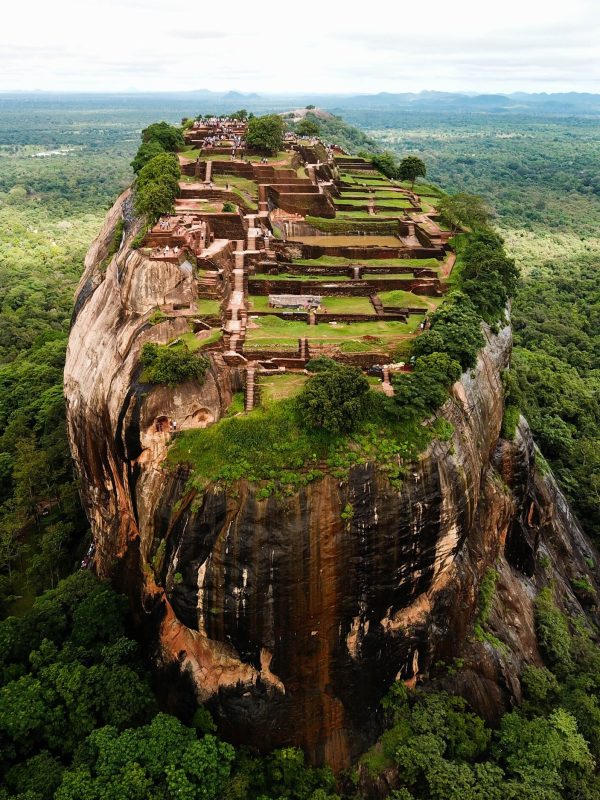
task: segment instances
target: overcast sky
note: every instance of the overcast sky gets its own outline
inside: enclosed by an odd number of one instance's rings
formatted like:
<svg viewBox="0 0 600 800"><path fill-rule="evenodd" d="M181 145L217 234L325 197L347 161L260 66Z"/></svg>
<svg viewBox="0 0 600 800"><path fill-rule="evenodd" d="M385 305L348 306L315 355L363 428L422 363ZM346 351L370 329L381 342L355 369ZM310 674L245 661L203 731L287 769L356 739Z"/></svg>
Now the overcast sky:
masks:
<svg viewBox="0 0 600 800"><path fill-rule="evenodd" d="M425 89L488 92L531 91L600 91L600 0L429 0L419 2L398 0L277 0L262 0L258 3L238 0L94 0L26 0L0 0L3 21L0 30L0 90L163 91L205 89L266 93L323 92L351 93L420 91Z"/></svg>

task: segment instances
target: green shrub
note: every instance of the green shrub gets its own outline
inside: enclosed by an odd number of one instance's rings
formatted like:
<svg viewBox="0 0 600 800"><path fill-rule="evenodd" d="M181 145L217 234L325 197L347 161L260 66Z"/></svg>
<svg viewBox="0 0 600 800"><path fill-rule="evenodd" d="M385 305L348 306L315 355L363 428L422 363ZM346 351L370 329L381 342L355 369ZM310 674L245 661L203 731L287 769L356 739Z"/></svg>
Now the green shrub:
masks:
<svg viewBox="0 0 600 800"><path fill-rule="evenodd" d="M161 153L149 161L141 170L137 180L137 185L143 187L148 183L154 181L165 181L171 188L178 184L180 177L180 170L177 158L173 153Z"/></svg>
<svg viewBox="0 0 600 800"><path fill-rule="evenodd" d="M480 584L478 607L477 621L480 625L484 625L488 623L492 608L492 605L498 574L493 568L488 568L484 574Z"/></svg>
<svg viewBox="0 0 600 800"><path fill-rule="evenodd" d="M202 382L210 364L209 360L205 357L199 356L193 353L185 346L178 348L158 345L154 343L146 343L142 350L141 361L144 368L142 378L144 382L163 384L171 386L190 380L196 380Z"/></svg>
<svg viewBox="0 0 600 800"><path fill-rule="evenodd" d="M392 382L395 391L394 398L397 405L403 409L404 413L428 414L438 409L448 397L448 390L457 381L461 374L460 364L445 353L435 352L416 359L414 372L411 374L397 373L392 376Z"/></svg>
<svg viewBox="0 0 600 800"><path fill-rule="evenodd" d="M103 272L106 269L114 255L118 252L123 237L124 227L124 221L121 217L116 223L111 242L107 254L101 263L100 267Z"/></svg>
<svg viewBox="0 0 600 800"><path fill-rule="evenodd" d="M205 706L199 706L193 716L192 725L200 734L216 733L217 728L210 712Z"/></svg>
<svg viewBox="0 0 600 800"><path fill-rule="evenodd" d="M307 363L305 367L307 371L315 373L322 372L332 369L337 368L338 364L335 360L324 356L320 356L310 359Z"/></svg>
<svg viewBox="0 0 600 800"><path fill-rule="evenodd" d="M460 289L468 295L475 308L484 320L490 323L496 322L504 317L506 304L510 296L514 294L517 286L518 272L515 261L506 255L501 237L488 227L482 227L465 238L460 250L462 265L460 276Z"/></svg>
<svg viewBox="0 0 600 800"><path fill-rule="evenodd" d="M232 213L236 211L237 209L236 205L232 202L226 201L223 205L222 210L223 212L228 213Z"/></svg>
<svg viewBox="0 0 600 800"><path fill-rule="evenodd" d="M590 602L594 600L596 595L594 587L592 586L587 578L582 577L571 580L571 587L580 600Z"/></svg>
<svg viewBox="0 0 600 800"><path fill-rule="evenodd" d="M369 157L373 166L387 177L391 179L395 179L399 177L399 167L393 154L388 151L380 154L373 154Z"/></svg>
<svg viewBox="0 0 600 800"><path fill-rule="evenodd" d="M484 225L488 222L490 213L486 203L480 196L463 193L445 196L436 204L441 217L450 226L453 231L465 226L473 228Z"/></svg>
<svg viewBox="0 0 600 800"><path fill-rule="evenodd" d="M529 665L525 667L521 676L521 681L526 699L537 707L540 707L550 699L556 697L559 692L559 684L557 678L551 671L544 667L537 667L533 665Z"/></svg>
<svg viewBox="0 0 600 800"><path fill-rule="evenodd" d="M168 318L159 308L155 308L150 315L147 320L149 324L154 325L158 324Z"/></svg>
<svg viewBox="0 0 600 800"><path fill-rule="evenodd" d="M350 432L364 417L370 384L358 368L340 366L335 369L320 372L309 379L298 396L297 403L300 414L305 424L310 427L323 428L333 433Z"/></svg>
<svg viewBox="0 0 600 800"><path fill-rule="evenodd" d="M151 226L145 225L136 235L131 242L130 247L131 249L135 250L139 249L142 245L147 234Z"/></svg>
<svg viewBox="0 0 600 800"><path fill-rule="evenodd" d="M445 353L453 360L459 362L463 370L471 369L476 365L478 352L484 345L485 341L481 331L480 318L469 298L462 294L457 293L448 301L442 304L431 317L431 328L418 337L413 346L413 354L417 356L429 355L436 352Z"/></svg>
<svg viewBox="0 0 600 800"><path fill-rule="evenodd" d="M516 431L520 418L520 409L513 405L507 405L504 410L501 433L502 438L509 440L513 440L516 433Z"/></svg>
<svg viewBox="0 0 600 800"><path fill-rule="evenodd" d="M540 646L551 667L562 673L569 673L573 666L571 649L572 645L571 637L566 617L555 604L550 587L546 587L538 595L535 602L535 616L536 630Z"/></svg>

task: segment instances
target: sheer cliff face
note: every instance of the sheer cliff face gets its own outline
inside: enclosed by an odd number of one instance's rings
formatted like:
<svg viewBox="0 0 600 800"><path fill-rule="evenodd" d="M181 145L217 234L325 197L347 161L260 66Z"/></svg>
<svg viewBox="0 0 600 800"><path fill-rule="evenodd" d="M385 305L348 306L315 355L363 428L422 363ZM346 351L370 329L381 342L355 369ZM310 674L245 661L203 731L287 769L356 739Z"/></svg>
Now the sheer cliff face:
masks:
<svg viewBox="0 0 600 800"><path fill-rule="evenodd" d="M185 329L185 321L175 317L152 327L146 317L155 306L195 295L193 281L176 267L156 266L124 246L101 276L99 269L125 196L109 215L106 227L88 255L69 344L65 376L70 438L97 547L96 568L124 588L169 683L164 692L171 698L191 687L197 699L209 703L225 736L266 748L291 743L303 746L314 761L345 767L377 734L377 705L396 677L412 682L425 678L437 661L461 656L466 664L455 684L489 719L519 694L518 674L525 663L539 661L533 628L533 598L545 579L535 561L540 548L549 556L567 605L578 606L568 579L590 572L584 557L592 555L555 484L535 474L533 444L524 419L513 442L498 440L503 411L501 372L508 364L511 344L510 328L488 337L475 370L463 376L442 412L455 428L450 442L434 442L412 467L401 490L393 489L373 462L354 469L344 483L328 476L287 499L257 500L255 489L243 481L229 491L210 486L201 497L186 490L187 473L162 469L169 434L157 432L155 422L161 415L177 421L179 429L217 421L229 403L236 376L222 364L214 364L204 385L184 385L172 390L139 385L138 355L145 340L165 342ZM506 652L472 640L472 625L481 578L491 565L500 575L490 625L507 646Z"/></svg>

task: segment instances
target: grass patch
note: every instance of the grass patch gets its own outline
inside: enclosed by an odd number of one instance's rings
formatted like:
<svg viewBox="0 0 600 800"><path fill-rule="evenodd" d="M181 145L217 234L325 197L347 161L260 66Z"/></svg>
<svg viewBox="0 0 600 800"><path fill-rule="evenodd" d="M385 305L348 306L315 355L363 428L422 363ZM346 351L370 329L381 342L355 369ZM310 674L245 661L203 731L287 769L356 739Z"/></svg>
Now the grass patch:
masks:
<svg viewBox="0 0 600 800"><path fill-rule="evenodd" d="M386 281L390 280L402 282L411 282L415 279L412 274L400 273L363 273L363 280L376 282L385 280Z"/></svg>
<svg viewBox="0 0 600 800"><path fill-rule="evenodd" d="M258 208L257 204L258 198L258 185L256 182L240 176L220 175L216 175L211 179L215 185L224 188L229 185L229 190L236 194L249 205L254 209Z"/></svg>
<svg viewBox="0 0 600 800"><path fill-rule="evenodd" d="M395 219L398 215L394 215L391 209L386 211L380 212L377 211L372 214L367 211L336 211L336 217L343 220L360 219L358 220L367 219L375 221L379 220L384 221L391 219Z"/></svg>
<svg viewBox="0 0 600 800"><path fill-rule="evenodd" d="M354 189L346 189L341 191L341 199L335 198L335 203L346 201L353 202L356 200L366 200L374 198L377 199L397 199L407 201L406 195L400 191L389 189L381 189L375 188L371 191L361 191Z"/></svg>
<svg viewBox="0 0 600 800"><path fill-rule="evenodd" d="M400 227L398 221L379 220L373 219L368 223L362 223L358 226L353 224L351 221L347 221L307 215L305 218L307 223L321 231L344 234L344 233L370 231L377 233L385 233L394 234L399 232ZM361 212L347 212L352 214ZM364 212L366 217L371 216Z"/></svg>
<svg viewBox="0 0 600 800"><path fill-rule="evenodd" d="M196 159L200 154L200 149L196 148L192 148L190 149L186 149L179 151L178 155L180 155L185 158L190 159Z"/></svg>
<svg viewBox="0 0 600 800"><path fill-rule="evenodd" d="M292 159L293 153L288 151L279 151L276 155L268 157L268 163L270 164L274 162L284 162L289 165ZM264 157L260 155L252 155L250 156L245 156L244 159L245 161L249 161L253 163L260 163ZM281 166L285 166L283 163Z"/></svg>
<svg viewBox="0 0 600 800"><path fill-rule="evenodd" d="M214 316L219 316L221 312L221 301L214 299L206 299L202 298L198 300L198 311L199 315Z"/></svg>
<svg viewBox="0 0 600 800"><path fill-rule="evenodd" d="M355 205L367 205L367 203L370 195L366 194L362 197L358 196L354 196L351 198L347 198L341 199L335 198L334 203L336 207L340 206Z"/></svg>
<svg viewBox="0 0 600 800"><path fill-rule="evenodd" d="M198 350L200 346L200 342L196 336L193 332L188 332L177 337L172 341L178 344L173 344L173 348L183 347L187 347L191 351Z"/></svg>
<svg viewBox="0 0 600 800"><path fill-rule="evenodd" d="M402 290L390 290L392 291L378 292L378 296L384 306L421 306L425 309L429 308L430 304L422 297L410 292Z"/></svg>
<svg viewBox="0 0 600 800"><path fill-rule="evenodd" d="M240 391L233 394L232 401L230 405L227 409L224 416L227 417L231 417L244 412L245 404L244 391Z"/></svg>
<svg viewBox="0 0 600 800"><path fill-rule="evenodd" d="M356 314L374 314L375 312L372 304L368 297L346 297L330 296L322 298L322 307L329 312Z"/></svg>
<svg viewBox="0 0 600 800"><path fill-rule="evenodd" d="M414 192L416 194L434 198L438 198L444 195L442 191L435 186L430 184L416 182L413 188L410 181L395 181L394 184Z"/></svg>
<svg viewBox="0 0 600 800"><path fill-rule="evenodd" d="M299 337L306 337L310 344L329 344L338 346L350 342L358 342L361 349L353 352L371 351L381 349L371 342L365 350L362 346L364 336L377 337L381 342L381 346L387 350L393 349L401 339L415 332L421 319L421 315L411 315L406 323L395 321L374 321L350 323L321 323L316 326L309 326L303 321L286 320L273 315L269 315L253 321L253 326L247 329L246 344L247 349L296 349Z"/></svg>
<svg viewBox="0 0 600 800"><path fill-rule="evenodd" d="M378 223L372 220L366 221L338 221L338 225L348 225L348 230L343 234L342 229L338 229L341 233L333 233L326 237L318 235L295 236L291 241L318 246L323 248L344 247L360 248L375 247L387 248L392 251L399 249L402 245L399 239L386 231L393 226L394 220L387 219ZM371 232L367 234L367 226L371 226ZM377 225L381 226L377 232Z"/></svg>
<svg viewBox="0 0 600 800"><path fill-rule="evenodd" d="M247 297L250 307L250 311L261 311L259 312L274 311L269 305L269 295L250 295Z"/></svg>
<svg viewBox="0 0 600 800"><path fill-rule="evenodd" d="M376 199L376 206L380 208L401 208L399 209L408 208L413 208L412 204L406 199L382 199L378 196Z"/></svg>
<svg viewBox="0 0 600 800"><path fill-rule="evenodd" d="M261 403L266 404L288 398L297 395L306 382L309 376L302 373L296 373L291 372L275 375L267 375L261 376L259 382Z"/></svg>
<svg viewBox="0 0 600 800"><path fill-rule="evenodd" d="M217 342L221 340L223 335L223 331L219 329L213 329L209 336L199 339L199 349L202 349Z"/></svg>
<svg viewBox="0 0 600 800"><path fill-rule="evenodd" d="M202 492L211 482L227 486L242 478L260 486L259 498L265 498L274 493L292 494L299 488L329 473L340 479L346 478L351 468L366 461L375 461L393 485L400 486L407 464L426 448L434 434L416 420L401 419L390 412L386 399L377 391L369 393L370 409L366 421L352 435L335 435L324 430L304 427L298 419L294 398L275 400L244 415L227 417L207 428L180 432L174 438L167 460L168 465L189 464L193 471L188 484ZM291 381L281 383L286 391L290 389Z"/></svg>
<svg viewBox="0 0 600 800"><path fill-rule="evenodd" d="M507 404L505 407L502 423L501 434L502 438L512 441L515 436L520 417L520 410L516 405Z"/></svg>

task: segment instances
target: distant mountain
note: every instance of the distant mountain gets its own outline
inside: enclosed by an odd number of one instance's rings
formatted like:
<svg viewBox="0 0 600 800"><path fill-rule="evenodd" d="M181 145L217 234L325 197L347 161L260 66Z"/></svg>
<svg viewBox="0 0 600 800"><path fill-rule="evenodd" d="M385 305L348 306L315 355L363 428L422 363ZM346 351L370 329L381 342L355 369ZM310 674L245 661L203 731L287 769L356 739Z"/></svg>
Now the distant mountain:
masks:
<svg viewBox="0 0 600 800"><path fill-rule="evenodd" d="M250 93L246 94L235 91L230 91L220 96L223 101L240 100L256 100L261 99L259 94L254 93Z"/></svg>
<svg viewBox="0 0 600 800"><path fill-rule="evenodd" d="M471 92L447 92L430 90L419 92L382 92L370 94L289 94L245 93L234 90L216 91L200 88L190 91L162 92L79 93L59 92L0 92L0 101L5 102L64 103L97 104L99 99L118 105L136 103L147 108L157 102L172 104L176 112L189 113L190 105L197 106L198 111L212 111L223 113L244 107L257 114L288 111L295 108L301 109L310 104L339 115L359 113L417 111L427 113L532 114L600 116L600 94L571 92L559 93L507 93L479 94Z"/></svg>
<svg viewBox="0 0 600 800"><path fill-rule="evenodd" d="M396 93L383 92L369 95L341 96L335 97L335 108L341 112L345 109L359 110L374 109L408 109L431 112L442 111L502 113L517 112L573 114L600 115L600 95L588 93L536 93L482 94L425 91L418 93ZM332 108L332 101L326 104L323 100L322 104Z"/></svg>

